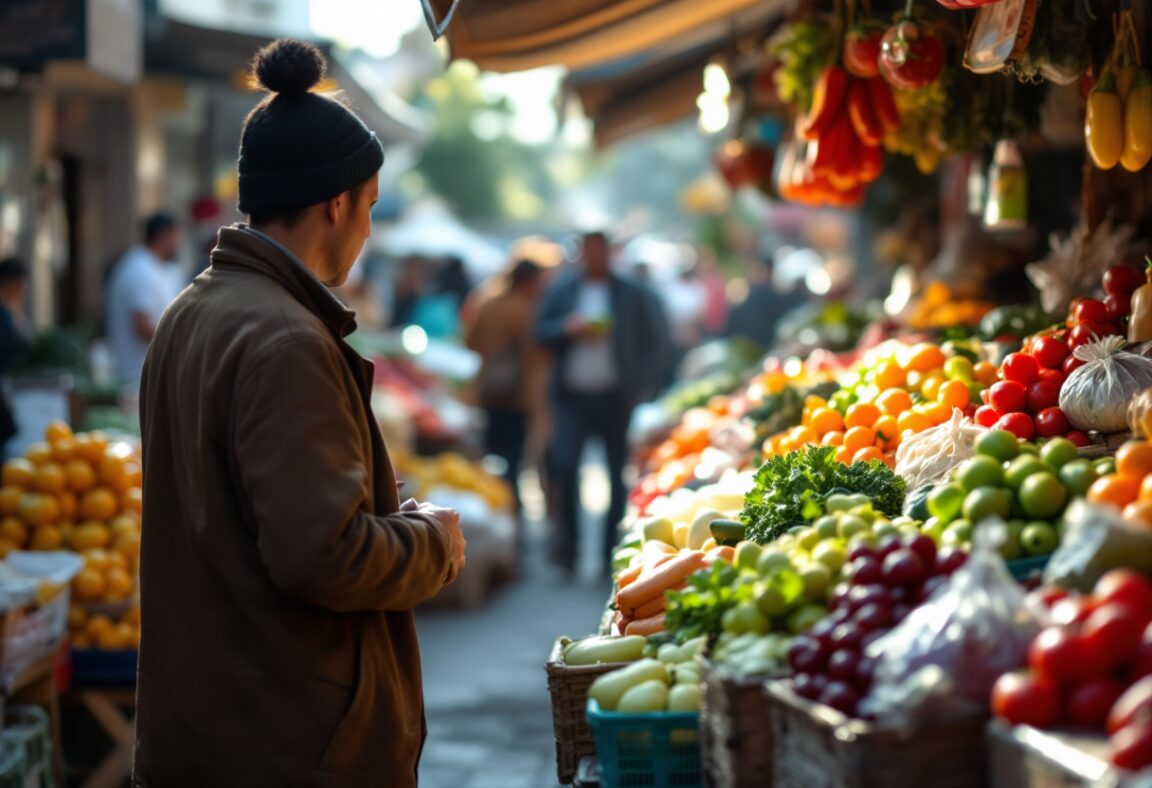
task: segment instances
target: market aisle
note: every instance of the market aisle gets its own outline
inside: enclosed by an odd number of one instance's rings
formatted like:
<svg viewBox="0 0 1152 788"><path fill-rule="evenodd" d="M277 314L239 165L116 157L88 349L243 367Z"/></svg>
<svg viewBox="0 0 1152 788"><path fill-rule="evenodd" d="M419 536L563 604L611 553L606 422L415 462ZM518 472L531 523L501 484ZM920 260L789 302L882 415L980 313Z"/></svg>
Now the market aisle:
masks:
<svg viewBox="0 0 1152 788"><path fill-rule="evenodd" d="M557 634L586 635L599 621L609 590L606 581L595 580L587 557L598 553L587 549L578 578L567 579L543 562L543 526L537 516L530 533L530 554L522 580L499 590L480 610L422 610L416 613L422 648L429 737L421 763L421 788L546 788L556 786L554 744L544 662ZM596 520L606 503L606 483L598 466L586 466L584 477L585 499ZM526 500L529 513L540 515L539 500Z"/></svg>

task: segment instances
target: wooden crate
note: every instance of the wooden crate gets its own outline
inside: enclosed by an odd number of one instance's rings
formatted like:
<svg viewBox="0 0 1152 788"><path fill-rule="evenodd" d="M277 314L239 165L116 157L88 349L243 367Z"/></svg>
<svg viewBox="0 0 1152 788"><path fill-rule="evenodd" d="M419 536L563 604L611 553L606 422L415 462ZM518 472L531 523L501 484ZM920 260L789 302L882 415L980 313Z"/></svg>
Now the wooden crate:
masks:
<svg viewBox="0 0 1152 788"><path fill-rule="evenodd" d="M595 749L592 732L586 719L587 692L594 680L601 675L626 665L628 663L614 663L586 666L568 666L563 661L563 647L565 639L557 639L545 665L552 708L556 752L558 781L563 784L570 784L576 775L581 758L595 755Z"/></svg>
<svg viewBox="0 0 1152 788"><path fill-rule="evenodd" d="M1028 726L1012 726L993 720L987 726L987 744L992 788L1096 788L1118 784L1118 774L1108 765L1108 746L1106 738L1102 735L1042 731Z"/></svg>
<svg viewBox="0 0 1152 788"><path fill-rule="evenodd" d="M849 718L833 709L801 698L791 690L790 682L768 682L765 687L772 729L775 788L909 788L922 786L936 788L983 788L988 785L984 719L963 720L907 730L884 727Z"/></svg>
<svg viewBox="0 0 1152 788"><path fill-rule="evenodd" d="M759 788L770 783L773 768L772 735L763 688L765 677L737 679L727 676L705 658L702 662L703 697L700 725L700 739L706 787L711 788Z"/></svg>

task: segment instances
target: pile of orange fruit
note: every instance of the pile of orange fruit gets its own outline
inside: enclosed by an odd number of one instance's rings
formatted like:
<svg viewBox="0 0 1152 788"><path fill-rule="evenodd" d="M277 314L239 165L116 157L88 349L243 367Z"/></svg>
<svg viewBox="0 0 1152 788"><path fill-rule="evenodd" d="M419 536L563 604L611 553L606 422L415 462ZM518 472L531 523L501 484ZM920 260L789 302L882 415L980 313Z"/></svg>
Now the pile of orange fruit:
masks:
<svg viewBox="0 0 1152 788"><path fill-rule="evenodd" d="M1108 505L1121 510L1124 518L1130 524L1152 529L1152 443L1144 440L1129 440L1118 449L1115 459L1115 473L1102 476L1091 485L1086 496L1093 503Z"/></svg>
<svg viewBox="0 0 1152 788"><path fill-rule="evenodd" d="M70 642L73 649L128 650L138 649L140 638L140 611L138 605L132 605L124 612L117 615L110 615L105 612L91 612L84 606L75 604L71 607L69 619Z"/></svg>
<svg viewBox="0 0 1152 788"><path fill-rule="evenodd" d="M860 372L861 380L855 402L845 405L834 397L831 402L815 396L806 399L801 425L768 438L761 449L766 456L785 454L808 445L838 446L836 457L845 464L878 459L894 466L894 455L904 436L921 432L950 420L956 408L968 413L975 408L976 391L995 382L997 378L996 366L987 362L974 363L960 356L950 358L938 345L921 342Z"/></svg>
<svg viewBox="0 0 1152 788"><path fill-rule="evenodd" d="M85 557L85 566L71 584L74 601L122 603L133 597L139 551L142 505L140 456L135 446L126 442L112 441L99 432L74 434L67 424L53 421L45 431L44 440L29 447L23 457L11 459L0 467L0 557L20 548L39 551L72 550Z"/></svg>

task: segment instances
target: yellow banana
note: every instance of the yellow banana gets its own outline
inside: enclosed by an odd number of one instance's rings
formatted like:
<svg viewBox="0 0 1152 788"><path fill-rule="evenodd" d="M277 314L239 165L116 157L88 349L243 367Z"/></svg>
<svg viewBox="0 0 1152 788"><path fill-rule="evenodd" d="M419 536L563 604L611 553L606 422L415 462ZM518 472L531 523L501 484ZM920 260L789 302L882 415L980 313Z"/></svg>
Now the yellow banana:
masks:
<svg viewBox="0 0 1152 788"><path fill-rule="evenodd" d="M1112 169L1119 162L1124 150L1124 134L1123 105L1116 91L1116 81L1113 72L1109 69L1102 76L1088 96L1085 129L1086 146L1090 156L1097 167L1105 170Z"/></svg>

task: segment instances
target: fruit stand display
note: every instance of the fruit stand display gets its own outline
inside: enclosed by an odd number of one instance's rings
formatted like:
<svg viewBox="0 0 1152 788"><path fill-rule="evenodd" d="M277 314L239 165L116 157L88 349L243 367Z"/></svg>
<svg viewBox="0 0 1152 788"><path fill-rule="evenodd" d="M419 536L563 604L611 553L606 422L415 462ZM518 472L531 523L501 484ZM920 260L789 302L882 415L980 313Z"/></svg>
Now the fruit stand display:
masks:
<svg viewBox="0 0 1152 788"><path fill-rule="evenodd" d="M753 95L773 84L772 100L753 100L719 163L726 177L749 167L731 156L765 149L752 120L773 114L790 133L778 148L771 196L807 205L856 206L896 155L909 155L926 174L951 157L996 149L985 178L970 177L979 161L967 159L968 199L985 230L1026 227L1024 155L1041 132L1041 102L1080 101L1086 106L1082 227L1052 241L1049 256L1026 267L1036 303L998 303L994 293L961 300L952 282L925 273L914 295L886 317L823 349L784 344L759 362L717 378L684 383L661 405L667 424L641 441L634 458L640 471L613 564L615 589L595 647L617 655L587 690L590 736L568 744L561 781L580 780L577 758L598 755L600 785L806 786L963 785L1087 785L1152 767L1152 443L1152 261L1130 253L1142 214L1115 203L1116 221L1104 221L1100 197L1123 169L1147 183L1148 71L1141 65L1140 12L1115 3L1086 16L1078 3L954 2L864 3L806 4L770 38ZM1044 83L1082 86L1055 99ZM565 654L556 652L548 675L563 675ZM626 641L630 652L624 666L614 648Z"/></svg>

